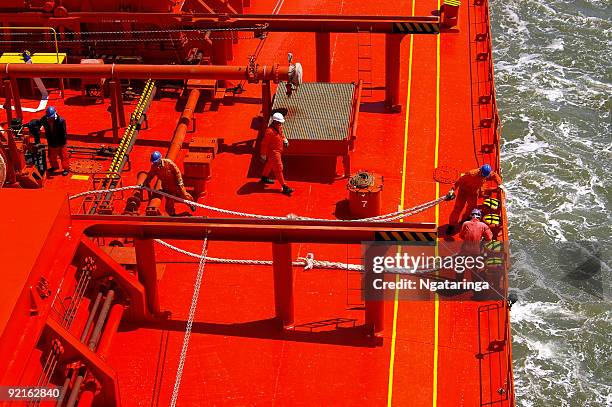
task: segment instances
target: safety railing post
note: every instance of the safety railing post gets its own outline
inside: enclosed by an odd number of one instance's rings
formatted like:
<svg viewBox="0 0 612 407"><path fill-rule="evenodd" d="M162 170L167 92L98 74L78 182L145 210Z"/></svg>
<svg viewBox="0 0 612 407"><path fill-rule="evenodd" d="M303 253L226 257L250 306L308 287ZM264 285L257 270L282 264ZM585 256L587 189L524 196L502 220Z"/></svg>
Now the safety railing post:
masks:
<svg viewBox="0 0 612 407"><path fill-rule="evenodd" d="M387 108L395 112L401 112L400 95L400 62L401 42L404 36L396 34L385 34L385 103Z"/></svg>
<svg viewBox="0 0 612 407"><path fill-rule="evenodd" d="M153 314L159 313L159 298L157 280L157 272L154 245L154 241L151 239L134 239L134 245L135 249L138 274L138 279L145 289L147 304L150 312Z"/></svg>
<svg viewBox="0 0 612 407"><path fill-rule="evenodd" d="M383 331L384 327L384 301L365 300L365 321L366 329L371 333L375 335L379 335Z"/></svg>
<svg viewBox="0 0 612 407"><path fill-rule="evenodd" d="M317 82L331 82L331 67L330 44L330 32L316 32L315 35L316 61L316 76Z"/></svg>
<svg viewBox="0 0 612 407"><path fill-rule="evenodd" d="M274 285L274 294L276 318L281 322L284 328L289 328L293 327L294 321L294 300L293 285L292 248L290 243L272 243Z"/></svg>

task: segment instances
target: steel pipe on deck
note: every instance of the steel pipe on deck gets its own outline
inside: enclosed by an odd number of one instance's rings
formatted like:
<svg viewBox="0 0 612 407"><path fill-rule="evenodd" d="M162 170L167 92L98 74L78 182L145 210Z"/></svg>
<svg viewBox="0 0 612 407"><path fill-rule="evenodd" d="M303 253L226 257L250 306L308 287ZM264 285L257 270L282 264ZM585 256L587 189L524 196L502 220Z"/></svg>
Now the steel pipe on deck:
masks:
<svg viewBox="0 0 612 407"><path fill-rule="evenodd" d="M375 33L405 34L407 29L406 24L435 24L437 28L441 19L437 16L363 16L300 14L220 14L198 13L156 13L110 12L71 12L67 18L51 18L41 13L23 13L0 13L0 21L9 21L13 23L31 24L35 22L42 25L55 24L60 25L68 19L72 22L85 23L94 23L102 25L119 23L123 21L133 24L152 24L158 26L189 29L196 28L203 30L225 28L242 29L246 31L291 32L323 32L354 33L365 30ZM437 34L438 31L428 27L415 32L415 34Z"/></svg>
<svg viewBox="0 0 612 407"><path fill-rule="evenodd" d="M97 349L97 353L101 358L106 359L108 355L109 350L113 340L117 332L122 319L125 308L122 304L116 303L112 307L108 316L104 331L99 341Z"/></svg>
<svg viewBox="0 0 612 407"><path fill-rule="evenodd" d="M0 68L0 76L11 78L48 78L127 79L211 79L244 80L254 83L264 80L276 82L289 80L289 66L281 66L277 64L270 66L227 66L205 65L154 65L104 64L100 65L92 64L21 64L1 63Z"/></svg>
<svg viewBox="0 0 612 407"><path fill-rule="evenodd" d="M185 218L108 215L72 215L72 222L74 233L83 232L86 236L93 237L111 236L116 237L128 237L144 239L200 240L208 232L210 240L254 242L263 242L353 244L375 240L375 233L380 231L408 233L413 232L428 236L433 240L437 229L434 223L390 223L362 222L271 220L227 218L213 218L195 217Z"/></svg>
<svg viewBox="0 0 612 407"><path fill-rule="evenodd" d="M194 111L197 105L201 93L199 89L192 89L190 93L182 114L177 125L171 140L169 148L165 156L165 158L175 161L177 156L183 145L186 133L193 118ZM140 206L142 199L142 191L136 190L127 201L125 209L125 213L135 213ZM161 198L152 198L149 204L150 210L157 212L161 202ZM147 172L140 172L137 177L136 184L142 186L147 176ZM155 189L161 189L161 184L159 181L154 185Z"/></svg>
<svg viewBox="0 0 612 407"><path fill-rule="evenodd" d="M175 161L181 148L182 148L189 125L192 121L194 112L200 96L200 90L196 89L192 89L190 93L182 114L177 125L171 140L170 146L165 156L165 158ZM147 213L158 213L161 202L161 198L157 197L153 197L149 203L147 209ZM161 181L157 181L155 185L155 189L161 189ZM197 201L198 197L193 196ZM140 182L140 183L144 182L144 178Z"/></svg>

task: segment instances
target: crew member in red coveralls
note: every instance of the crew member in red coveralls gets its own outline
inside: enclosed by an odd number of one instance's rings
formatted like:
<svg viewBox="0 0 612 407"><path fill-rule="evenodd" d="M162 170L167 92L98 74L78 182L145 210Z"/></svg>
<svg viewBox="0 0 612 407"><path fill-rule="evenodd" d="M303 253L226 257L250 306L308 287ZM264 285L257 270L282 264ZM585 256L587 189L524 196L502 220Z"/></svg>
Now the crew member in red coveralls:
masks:
<svg viewBox="0 0 612 407"><path fill-rule="evenodd" d="M477 199L484 185L487 180L492 180L499 185L502 183L501 177L491 169L490 164L485 164L480 168L472 170L464 174L456 180L453 185L453 189L456 193L455 205L449 219L449 226L446 233L452 233L455 225L459 222L462 213L466 207L473 208L477 206Z"/></svg>
<svg viewBox="0 0 612 407"><path fill-rule="evenodd" d="M481 253L480 244L483 241L491 241L493 236L491 231L488 225L481 221L482 214L479 209L473 209L470 214L471 219L463 223L460 231L459 236L464 242L461 250L466 254L477 254Z"/></svg>
<svg viewBox="0 0 612 407"><path fill-rule="evenodd" d="M278 112L272 115L272 123L266 130L261 144L260 153L260 157L265 163L260 182L264 184L272 184L275 182L268 177L272 171L276 179L282 187L282 193L286 195L291 195L293 189L286 185L283 174L282 152L284 148L288 147L288 141L283 132L282 125L285 121L284 116Z"/></svg>
<svg viewBox="0 0 612 407"><path fill-rule="evenodd" d="M152 180L156 175L162 184L161 190L166 193L190 201L194 201L194 199L185 189L181 173L177 165L171 159L164 159L159 151L154 151L151 156L151 167L143 184L144 186L149 187ZM165 210L169 216L176 216L175 207L175 202L172 198L165 197ZM196 210L195 205L188 205L192 211Z"/></svg>

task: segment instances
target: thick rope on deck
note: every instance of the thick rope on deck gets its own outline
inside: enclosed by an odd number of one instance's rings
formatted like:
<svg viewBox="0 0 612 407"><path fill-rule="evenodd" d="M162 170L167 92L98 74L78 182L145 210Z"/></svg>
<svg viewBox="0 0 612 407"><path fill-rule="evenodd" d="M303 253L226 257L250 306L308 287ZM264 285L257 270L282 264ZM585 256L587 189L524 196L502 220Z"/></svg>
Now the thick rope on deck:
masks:
<svg viewBox="0 0 612 407"><path fill-rule="evenodd" d="M304 257L298 257L297 260L292 262L292 265L296 267L304 267L304 270L310 270L318 268L325 269L336 269L363 272L363 266L358 264L353 264L320 260L315 260L313 253L309 253ZM231 259L219 258L207 256L205 260L208 262L222 264L249 265L261 265L270 266L274 263L270 260L238 259ZM201 260L201 256L197 254L177 247L160 239L155 239L155 242L165 247L187 256Z"/></svg>
<svg viewBox="0 0 612 407"><path fill-rule="evenodd" d="M244 212L230 210L202 204L194 201L186 200L164 192L140 185L133 185L124 187L92 191L86 191L70 196L69 199L74 199L88 195L139 189L148 191L152 194L160 195L165 197L190 206L194 206L215 212L236 216L243 217L266 220L293 220L330 221L356 222L360 221L381 222L387 222L399 220L416 214L422 212L439 204L444 201L453 199L454 195L450 192L444 196L417 206L386 214L373 217L350 220L345 220L314 218L290 214L286 216L278 216L255 214Z"/></svg>

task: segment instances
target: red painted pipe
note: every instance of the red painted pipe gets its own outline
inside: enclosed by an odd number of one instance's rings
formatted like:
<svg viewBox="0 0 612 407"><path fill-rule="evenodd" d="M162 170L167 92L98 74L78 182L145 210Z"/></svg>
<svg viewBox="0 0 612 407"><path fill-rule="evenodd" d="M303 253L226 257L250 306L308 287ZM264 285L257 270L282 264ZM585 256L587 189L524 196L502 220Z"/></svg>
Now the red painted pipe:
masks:
<svg viewBox="0 0 612 407"><path fill-rule="evenodd" d="M271 66L256 66L250 75L248 66L187 65L169 65L93 64L18 64L2 63L0 67L0 76L14 78L77 78L98 79L102 78L113 79L208 79L247 80L251 82L257 82L261 80L270 80L276 82L288 79L289 66L282 67L276 64Z"/></svg>
<svg viewBox="0 0 612 407"><path fill-rule="evenodd" d="M181 116L177 125L168 150L165 157L174 161L177 157L179 152L181 149L188 129L193 117L194 112L200 96L200 90L196 89L192 89L189 95Z"/></svg>
<svg viewBox="0 0 612 407"><path fill-rule="evenodd" d="M97 350L98 355L102 358L105 359L107 355L110 348L111 343L117 332L125 309L124 305L118 304L114 304L111 309L105 327L104 332L99 342ZM82 401L83 396L81 396ZM81 405L79 402L79 406Z"/></svg>
<svg viewBox="0 0 612 407"><path fill-rule="evenodd" d="M200 96L200 90L194 88L190 93L182 114L176 127L171 140L170 146L165 156L165 158L176 161L178 154L181 149L188 129L193 117L194 112ZM155 213L161 204L161 198L153 198L150 202L147 211L153 210ZM159 181L155 184L155 189L161 189L161 182Z"/></svg>
<svg viewBox="0 0 612 407"><path fill-rule="evenodd" d="M174 161L182 147L186 133L193 117L193 114L201 93L199 89L192 89L190 93L182 114L180 118L174 133L168 150L165 157ZM142 191L137 190L133 193L132 198L128 199L126 206L125 211L129 213L133 213L137 211L140 205L142 198ZM147 172L140 172L137 177L136 184L139 185L143 184L147 176ZM153 198L149 205L153 209L158 208L161 203L161 199L157 198ZM161 188L160 182L156 182L155 189Z"/></svg>
<svg viewBox="0 0 612 407"><path fill-rule="evenodd" d="M182 114L177 125L171 140L170 146L165 156L165 158L175 161L182 146L190 123L193 117L193 114L201 93L199 89L193 89L190 93ZM161 204L161 198L152 198L148 206L154 213ZM137 179L137 184L142 184L146 177L146 173L140 173ZM162 183L158 181L153 188L160 189ZM139 190L135 194L141 193Z"/></svg>

